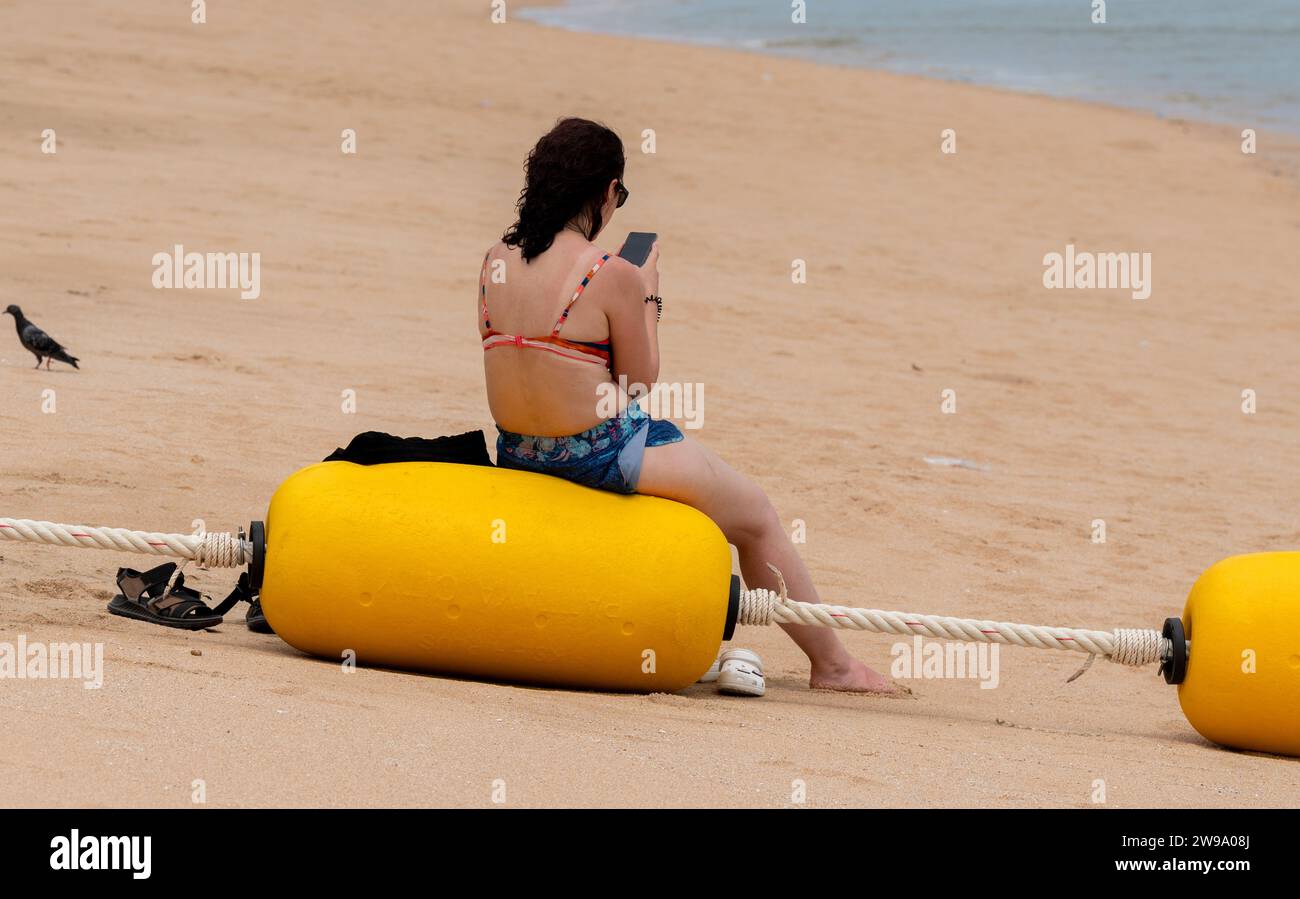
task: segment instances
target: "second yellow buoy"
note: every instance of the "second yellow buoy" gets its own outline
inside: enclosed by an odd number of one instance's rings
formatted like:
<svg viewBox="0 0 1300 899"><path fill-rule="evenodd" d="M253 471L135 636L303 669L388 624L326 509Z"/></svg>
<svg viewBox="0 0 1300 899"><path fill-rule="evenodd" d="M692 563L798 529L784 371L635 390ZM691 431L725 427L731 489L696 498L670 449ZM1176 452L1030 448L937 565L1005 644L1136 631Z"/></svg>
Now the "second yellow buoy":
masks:
<svg viewBox="0 0 1300 899"><path fill-rule="evenodd" d="M1182 619L1189 646L1186 675L1178 690L1180 704L1190 724L1207 739L1229 747L1300 756L1300 552L1269 552L1231 557L1212 566L1198 579L1188 598Z"/></svg>

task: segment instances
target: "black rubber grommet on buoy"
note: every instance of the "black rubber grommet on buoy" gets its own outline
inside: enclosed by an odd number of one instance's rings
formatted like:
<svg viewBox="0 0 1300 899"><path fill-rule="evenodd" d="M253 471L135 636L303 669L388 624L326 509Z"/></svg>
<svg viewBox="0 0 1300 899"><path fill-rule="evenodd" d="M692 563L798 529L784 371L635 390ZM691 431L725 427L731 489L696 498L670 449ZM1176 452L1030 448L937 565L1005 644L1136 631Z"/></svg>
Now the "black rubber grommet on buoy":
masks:
<svg viewBox="0 0 1300 899"><path fill-rule="evenodd" d="M732 639L738 619L740 602L740 578L733 573L730 582L727 617L724 627L723 642L728 641Z"/></svg>
<svg viewBox="0 0 1300 899"><path fill-rule="evenodd" d="M249 528L249 539L252 546L252 559L249 566L249 581L251 589L255 594L260 593L265 569L266 539L266 528L263 521L252 521Z"/></svg>
<svg viewBox="0 0 1300 899"><path fill-rule="evenodd" d="M1181 619L1176 617L1166 618L1161 635L1171 641L1171 656L1161 661L1160 670L1167 684L1181 684L1186 677L1188 656L1185 631Z"/></svg>

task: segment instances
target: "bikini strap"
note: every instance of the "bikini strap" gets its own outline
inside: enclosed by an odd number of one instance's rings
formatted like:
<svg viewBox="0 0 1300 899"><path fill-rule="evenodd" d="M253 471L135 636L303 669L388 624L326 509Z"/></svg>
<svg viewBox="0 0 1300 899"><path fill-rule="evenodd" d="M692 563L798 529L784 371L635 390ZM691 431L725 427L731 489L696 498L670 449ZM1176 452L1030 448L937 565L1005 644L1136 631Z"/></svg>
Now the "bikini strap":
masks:
<svg viewBox="0 0 1300 899"><path fill-rule="evenodd" d="M557 320L551 333L551 337L558 336L570 313L572 306L576 303L591 280L610 257L610 254L604 254L588 271L573 293L572 297Z"/></svg>
<svg viewBox="0 0 1300 899"><path fill-rule="evenodd" d="M485 255L480 275L480 289L481 311L482 318L485 328L490 331L491 327L486 302L486 277L488 264L491 254L491 248Z"/></svg>

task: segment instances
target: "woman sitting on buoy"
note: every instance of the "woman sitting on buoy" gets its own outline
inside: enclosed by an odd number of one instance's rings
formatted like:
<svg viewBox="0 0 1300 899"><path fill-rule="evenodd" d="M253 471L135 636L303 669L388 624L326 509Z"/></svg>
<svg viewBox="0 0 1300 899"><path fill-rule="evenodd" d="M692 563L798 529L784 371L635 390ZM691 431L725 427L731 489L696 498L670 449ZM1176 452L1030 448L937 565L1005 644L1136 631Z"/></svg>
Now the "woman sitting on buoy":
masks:
<svg viewBox="0 0 1300 899"><path fill-rule="evenodd" d="M621 140L612 130L592 121L570 117L559 122L529 153L516 221L482 261L478 306L489 406L498 427L498 466L555 475L597 489L660 496L692 506L709 516L737 549L747 585L777 588L768 562L782 570L792 595L806 602L819 602L810 577L764 492L670 422L649 417L632 397L621 397L624 413L607 418L599 401L613 383L653 385L659 374L657 325L660 309L657 243L641 268L597 248L593 242L630 195L623 183L625 157ZM784 627L811 661L810 687L863 692L894 692L893 683L851 656L832 630L803 626Z"/></svg>

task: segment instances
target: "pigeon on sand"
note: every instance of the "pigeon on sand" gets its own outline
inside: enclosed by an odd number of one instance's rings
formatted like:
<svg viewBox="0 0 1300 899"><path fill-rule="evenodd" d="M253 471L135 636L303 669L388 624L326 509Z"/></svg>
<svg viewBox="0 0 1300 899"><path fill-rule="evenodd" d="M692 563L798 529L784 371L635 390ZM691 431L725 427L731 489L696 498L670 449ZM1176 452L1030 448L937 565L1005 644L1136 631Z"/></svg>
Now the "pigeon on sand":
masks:
<svg viewBox="0 0 1300 899"><path fill-rule="evenodd" d="M37 358L36 368L39 368L43 360L48 371L52 360L64 362L78 368L78 358L71 356L65 348L41 329L26 319L21 309L16 305L9 305L3 312L14 317L17 332L22 345Z"/></svg>

